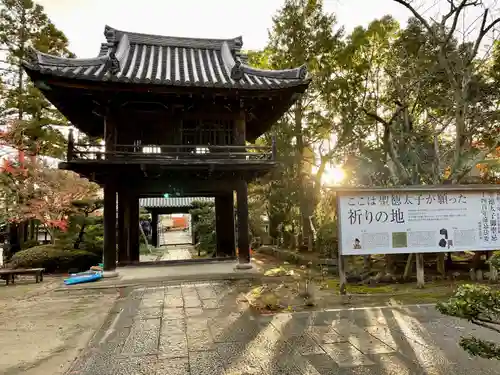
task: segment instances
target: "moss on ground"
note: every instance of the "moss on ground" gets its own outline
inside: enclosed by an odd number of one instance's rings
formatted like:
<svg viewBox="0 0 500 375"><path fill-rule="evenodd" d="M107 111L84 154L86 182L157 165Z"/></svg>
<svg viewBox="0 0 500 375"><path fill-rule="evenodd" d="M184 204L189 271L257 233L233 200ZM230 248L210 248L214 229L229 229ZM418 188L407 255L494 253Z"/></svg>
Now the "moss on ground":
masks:
<svg viewBox="0 0 500 375"><path fill-rule="evenodd" d="M355 284L351 285L347 284L347 292L350 294L388 294L393 293L397 290L394 285L357 285ZM335 279L325 279L326 287L329 289L335 290L339 290L340 288L339 280L335 278Z"/></svg>
<svg viewBox="0 0 500 375"><path fill-rule="evenodd" d="M375 306L401 304L433 304L450 297L461 284L472 283L467 280L444 280L428 281L423 289L417 289L416 282L387 284L347 284L347 296L339 296L340 287L338 278L322 275L318 269L304 270L298 265L280 261L269 255L254 253L254 261L261 272L267 276L276 276L276 284L285 286L279 294L282 304L295 311L302 309L299 305L303 299L297 298L298 292L298 281L304 280L310 276L313 280L315 298L318 308L333 308L345 306ZM288 274L293 273L294 277L286 279L280 276ZM362 267L362 257L356 260L358 266ZM382 264L376 256L372 262ZM500 288L500 284L488 284L495 288Z"/></svg>

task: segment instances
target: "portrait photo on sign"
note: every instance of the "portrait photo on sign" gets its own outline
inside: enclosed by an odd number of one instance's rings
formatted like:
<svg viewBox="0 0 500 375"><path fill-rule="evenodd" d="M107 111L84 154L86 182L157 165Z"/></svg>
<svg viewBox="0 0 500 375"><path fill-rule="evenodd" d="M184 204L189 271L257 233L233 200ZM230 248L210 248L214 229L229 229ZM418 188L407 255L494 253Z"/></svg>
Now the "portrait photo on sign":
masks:
<svg viewBox="0 0 500 375"><path fill-rule="evenodd" d="M362 249L360 241L358 238L355 238L353 246L353 249Z"/></svg>

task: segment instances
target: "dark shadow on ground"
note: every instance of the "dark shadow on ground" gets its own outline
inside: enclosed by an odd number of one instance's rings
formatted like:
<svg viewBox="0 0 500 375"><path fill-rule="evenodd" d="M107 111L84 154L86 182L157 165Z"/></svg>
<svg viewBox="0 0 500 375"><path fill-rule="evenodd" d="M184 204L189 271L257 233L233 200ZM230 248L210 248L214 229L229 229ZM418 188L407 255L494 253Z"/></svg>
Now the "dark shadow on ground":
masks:
<svg viewBox="0 0 500 375"><path fill-rule="evenodd" d="M117 301L101 330L94 336L87 351L75 362L70 374L88 375L93 374L206 375L290 375L365 374L369 375L410 374L467 374L467 367L478 368L477 375L493 375L494 364L468 360L459 362L456 354L452 362L448 357L450 350L460 350L454 341L455 346L446 347L445 341L436 340L438 323L442 317L431 309L382 308L333 311L317 311L263 315L249 309L247 305L237 300L241 289L228 282L207 283L195 282L169 285L155 288L128 289ZM435 325L436 332L429 333Z"/></svg>

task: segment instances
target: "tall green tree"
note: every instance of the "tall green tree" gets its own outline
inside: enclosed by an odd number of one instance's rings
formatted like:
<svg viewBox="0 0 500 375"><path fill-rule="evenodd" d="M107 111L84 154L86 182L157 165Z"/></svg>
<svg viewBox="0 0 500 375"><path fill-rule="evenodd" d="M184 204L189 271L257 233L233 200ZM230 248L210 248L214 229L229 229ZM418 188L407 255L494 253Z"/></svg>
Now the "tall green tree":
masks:
<svg viewBox="0 0 500 375"><path fill-rule="evenodd" d="M431 72L431 79L439 78L441 84L447 90L444 103L439 110L432 113L433 121L437 124L432 132L432 138L438 139L441 134L451 133L453 140L453 153L449 156L450 163L447 171L442 178L455 183L462 181L477 164L483 160L500 145L500 138L497 131L500 119L498 108L498 92L493 82L487 80L486 68L492 57L489 39L495 39L495 31L500 22L497 5L493 2L470 0L451 0L447 2L447 9L438 17L429 17L419 11L411 0L393 0L411 12L415 20L413 27L421 29L420 36L429 39L427 45L431 46L436 61L430 63L435 67ZM442 157L438 146L439 142L435 142L434 152L438 159L448 160L447 156ZM466 36L460 30L467 30ZM476 21L467 23L471 18Z"/></svg>
<svg viewBox="0 0 500 375"><path fill-rule="evenodd" d="M284 245L288 247L294 247L296 244L291 242L297 230L300 226L299 194L301 186L297 184L296 159L294 155L295 149L293 142L294 134L287 126L289 123L285 118L276 123L268 133L258 140L264 144L271 145L273 138L276 143L278 167L250 187L249 194L250 202L254 202L254 206L266 207L266 213L269 219L269 228L270 236L275 239L280 239L286 236Z"/></svg>
<svg viewBox="0 0 500 375"><path fill-rule="evenodd" d="M311 170L316 161L311 155L317 147L317 141L325 138L329 138L334 126L329 113L325 113L325 94L321 89L325 87L325 81L331 77L323 72L335 70L327 64L332 64L335 60L328 57L335 54L339 47L342 29L336 28L335 16L325 13L322 0L286 0L281 8L273 19L273 26L269 34L269 41L266 50L271 68L280 69L307 64L312 80L309 90L295 103L293 107L282 120L281 124L286 128L292 129L295 161L295 182L299 186L298 195L301 217L300 225L302 230L303 237L308 238L308 247L312 250L312 229L310 223L310 219L314 212L315 200L315 182L320 183L323 167L319 166L319 173L316 181L311 178ZM329 161L330 154L321 159L324 165Z"/></svg>
<svg viewBox="0 0 500 375"><path fill-rule="evenodd" d="M386 99L384 95L388 81L385 71L393 55L393 46L399 32L399 25L390 15L373 21L366 27L357 27L343 41L342 48L335 58L338 66L337 71L331 73L335 78L330 81L328 89L332 93L331 102L339 119L344 125L345 132L344 138L350 137L354 139L350 144L341 144L343 151L348 155L345 159L345 168L348 173L348 181L356 184L367 185L374 185L386 183L389 177L387 165L383 150L383 131L381 125L366 115L366 111L371 110L376 114L385 103Z"/></svg>
<svg viewBox="0 0 500 375"><path fill-rule="evenodd" d="M364 179L364 183L407 185L407 184L434 183L442 176L444 169L439 165L441 158L437 157L440 144L444 138L439 138L440 132L433 133L436 127L435 119L449 107L450 87L445 80L437 62L435 45L426 33L414 19L409 20L407 28L400 30L398 25L391 17L387 16L381 19L373 21L367 28L357 28L350 37L350 42L346 45L347 71L355 75L360 73L366 76L364 88L360 91L362 100L358 100L359 112L365 116L358 119L369 128L370 137L359 144L359 154L358 161L362 163L352 169L375 174L374 178ZM373 168L366 168L370 163Z"/></svg>
<svg viewBox="0 0 500 375"><path fill-rule="evenodd" d="M26 59L32 47L42 52L71 58L73 54L68 50L69 42L65 35L50 20L44 11L43 7L31 0L0 0L0 49L6 53L6 59L3 63L2 74L2 80L5 87L4 107L2 122L10 125L8 133L4 135L14 146L25 149L34 155L39 153L57 157L62 157L64 149L64 136L50 125L66 125L67 121L42 95L27 78L21 65L22 61Z"/></svg>

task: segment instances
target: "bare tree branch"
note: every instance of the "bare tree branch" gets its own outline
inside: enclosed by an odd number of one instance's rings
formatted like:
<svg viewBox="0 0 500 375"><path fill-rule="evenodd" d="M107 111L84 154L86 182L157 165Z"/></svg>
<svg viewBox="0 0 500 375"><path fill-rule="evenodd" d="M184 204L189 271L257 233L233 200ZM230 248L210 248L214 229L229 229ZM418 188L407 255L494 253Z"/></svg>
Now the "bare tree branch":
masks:
<svg viewBox="0 0 500 375"><path fill-rule="evenodd" d="M475 58L478 52L480 46L485 35L489 33L495 26L495 25L500 23L500 17L495 19L489 24L487 26L487 19L489 11L489 9L485 9L483 15L479 34L474 44L472 55L471 55L467 65L471 64Z"/></svg>
<svg viewBox="0 0 500 375"><path fill-rule="evenodd" d="M402 0L393 0L397 3L398 3L406 8L412 13L414 17L418 19L422 24L429 32L432 35L434 35L433 31L429 23L425 19L408 1Z"/></svg>
<svg viewBox="0 0 500 375"><path fill-rule="evenodd" d="M397 170L396 174L389 165L393 177L403 181L406 185L410 180L410 175L408 171L401 162L401 161L392 139L392 134L391 127L395 119L403 112L406 107L398 106L398 107L391 117L389 121L384 120L384 119L375 113L370 112L364 108L362 108L363 112L368 116L374 119L380 123L384 126L384 139L383 143L385 147L385 150Z"/></svg>
<svg viewBox="0 0 500 375"><path fill-rule="evenodd" d="M453 15L453 19L452 24L443 42L445 46L449 43L453 36L456 30L458 23L459 18L462 11L465 7L469 5L466 0L462 0L458 7L454 5L453 0L449 0L450 6L451 4L451 9L449 13L444 17L441 22L441 26L444 32L446 25L447 19Z"/></svg>

